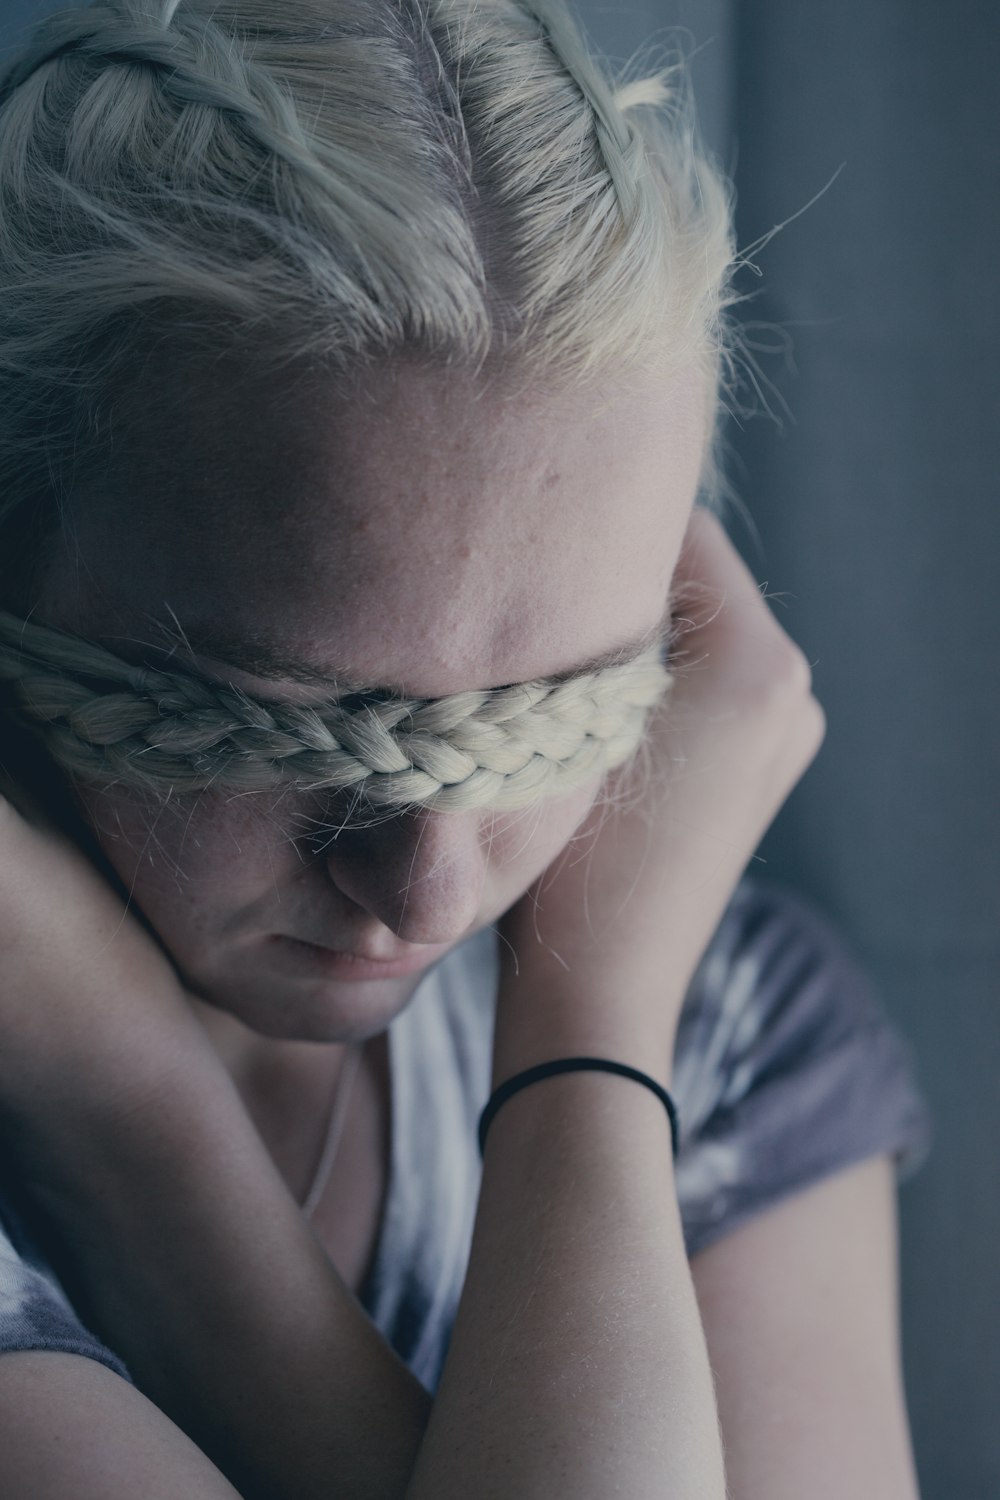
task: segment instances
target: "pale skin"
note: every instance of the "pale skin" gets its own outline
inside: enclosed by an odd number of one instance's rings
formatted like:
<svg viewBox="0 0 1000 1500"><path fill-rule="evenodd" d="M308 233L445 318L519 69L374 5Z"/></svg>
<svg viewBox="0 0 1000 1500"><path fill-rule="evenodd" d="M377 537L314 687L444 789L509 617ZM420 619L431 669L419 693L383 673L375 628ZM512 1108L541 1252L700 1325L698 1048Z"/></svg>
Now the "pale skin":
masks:
<svg viewBox="0 0 1000 1500"><path fill-rule="evenodd" d="M343 833L317 856L302 835L332 816L317 797L205 798L153 813L119 789L82 798L100 847L161 941L123 914L120 897L60 835L5 809L4 836L19 878L0 893L5 995L0 1124L16 1123L25 1174L55 1224L80 1245L74 1269L96 1325L120 1348L152 1402L72 1356L10 1355L5 1366L71 1387L64 1404L70 1439L80 1380L117 1450L143 1469L148 1494L384 1497L574 1495L724 1496L725 1412L745 1469L727 1475L737 1500L784 1500L726 1387L716 1397L695 1285L684 1255L663 1108L650 1092L602 1074L574 1074L522 1092L498 1115L490 1134L469 1275L442 1384L433 1405L353 1302L377 1225L380 1079L374 1047L313 1238L296 1207L342 1045L381 1034L420 979L332 981L261 965L262 945L274 932L376 955L446 944L498 920L507 944L495 1033L494 1082L549 1057L589 1050L635 1063L669 1085L675 1026L688 981L760 836L819 748L825 724L804 663L715 521L691 513L705 428L704 394L691 376L543 403L512 388L472 403L466 386L402 369L348 409L305 381L275 407L266 390L206 377L166 438L136 415L100 495L82 496L72 544L51 571L36 617L107 641L125 656L169 607L192 636L207 623L233 637L266 618L285 654L430 697L561 672L656 625L672 592L684 601L688 668L652 731L647 779L611 778L620 806L602 807L599 783L521 814L423 814ZM913 1500L892 1361L882 1362L892 1445L871 1495ZM8 1449L42 1494L37 1443L21 1422ZM253 690L308 702L302 683L232 675ZM234 1224L262 1225L252 1243L234 1242ZM888 1341L890 1284L878 1286ZM96 1468L90 1493L116 1495ZM69 1493L53 1468L46 1495ZM806 1444L802 1474L822 1461Z"/></svg>

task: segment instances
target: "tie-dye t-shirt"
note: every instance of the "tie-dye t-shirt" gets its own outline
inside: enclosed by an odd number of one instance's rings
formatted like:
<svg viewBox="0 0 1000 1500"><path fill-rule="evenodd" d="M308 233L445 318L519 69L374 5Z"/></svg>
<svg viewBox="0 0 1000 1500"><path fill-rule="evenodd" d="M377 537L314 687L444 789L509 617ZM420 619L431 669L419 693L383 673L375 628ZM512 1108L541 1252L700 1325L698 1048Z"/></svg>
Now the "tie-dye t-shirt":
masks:
<svg viewBox="0 0 1000 1500"><path fill-rule="evenodd" d="M671 1088L681 1123L676 1185L689 1258L779 1201L840 1169L877 1155L892 1154L898 1182L912 1175L926 1158L932 1140L932 1123L918 1084L912 1047L890 1021L864 972L828 924L813 908L774 883L744 877L689 987L678 1032ZM453 950L424 978L407 1007L388 1028L392 1108L390 1176L375 1257L359 1298L377 1326L430 1392L437 1387L467 1267L480 1178L477 1122L489 1092L497 965L496 937L483 931ZM123 1362L85 1328L32 1238L31 1227L0 1178L0 1350L51 1349L89 1355L129 1378Z"/></svg>

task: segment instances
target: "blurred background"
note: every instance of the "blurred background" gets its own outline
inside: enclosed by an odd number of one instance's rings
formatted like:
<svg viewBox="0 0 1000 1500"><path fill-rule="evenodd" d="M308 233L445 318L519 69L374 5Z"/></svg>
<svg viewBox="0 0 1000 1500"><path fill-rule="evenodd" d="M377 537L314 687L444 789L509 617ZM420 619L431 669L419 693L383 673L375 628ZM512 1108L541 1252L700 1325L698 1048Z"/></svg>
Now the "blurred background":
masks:
<svg viewBox="0 0 1000 1500"><path fill-rule="evenodd" d="M923 1500L996 1500L1000 1493L1000 775L1000 491L998 482L1000 303L995 270L1000 234L1000 7L982 0L570 0L594 45L620 64L644 48L655 67L677 45L689 58L706 141L737 184L739 245L746 247L823 195L754 257L763 279L743 271L738 289L757 294L741 308L764 380L763 397L728 423L729 476L756 529L733 517L733 537L813 665L815 690L829 717L825 747L760 847L758 870L801 891L831 915L876 980L889 1013L911 1041L938 1132L929 1161L900 1191L904 1371ZM2 0L0 59L39 15L60 7L35 0Z"/></svg>

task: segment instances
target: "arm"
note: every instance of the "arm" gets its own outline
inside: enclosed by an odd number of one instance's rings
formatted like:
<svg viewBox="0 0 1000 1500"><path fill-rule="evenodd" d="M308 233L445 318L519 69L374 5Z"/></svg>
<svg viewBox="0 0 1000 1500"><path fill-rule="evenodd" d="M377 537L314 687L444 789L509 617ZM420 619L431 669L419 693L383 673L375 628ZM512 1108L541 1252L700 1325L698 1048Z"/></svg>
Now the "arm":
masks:
<svg viewBox="0 0 1000 1500"><path fill-rule="evenodd" d="M114 1104L79 1091L19 1145L34 1197L62 1243L73 1245L73 1271L84 1293L76 1299L90 1327L118 1351L145 1396L190 1437L248 1500L329 1500L332 1482L340 1495L376 1500L402 1495L423 1434L431 1399L368 1319L327 1258L267 1154L230 1083L188 1053L176 1075L133 1080L134 1093L121 1092Z"/></svg>
<svg viewBox="0 0 1000 1500"><path fill-rule="evenodd" d="M690 1278L673 1183L668 1120L653 1092L617 1077L580 1072L545 1080L518 1093L503 1106L490 1129L471 1262L446 1366L407 1500L512 1497L527 1500L561 1494L598 1500L620 1493L637 1500L664 1496L719 1500L726 1494L721 1445L706 1347ZM650 1064L650 1050L637 1038L634 1050L617 1046L614 1054L667 1082L668 1068Z"/></svg>
<svg viewBox="0 0 1000 1500"><path fill-rule="evenodd" d="M133 1500L136 1494L150 1500L240 1500L236 1490L186 1436L136 1390L97 1362L69 1354L31 1351L0 1355L0 1493L12 1500Z"/></svg>
<svg viewBox="0 0 1000 1500"><path fill-rule="evenodd" d="M839 1500L919 1500L900 1366L896 1194L891 1158L882 1155L840 1171L768 1210L693 1257L691 1268L715 1380L729 1479L734 1500Z"/></svg>
<svg viewBox="0 0 1000 1500"><path fill-rule="evenodd" d="M345 1495L384 1500L403 1493L426 1422L431 1400L364 1314L325 1256L278 1173L188 1003L170 964L77 847L44 823L31 823L0 797L0 958L3 980L0 1014L0 1138L68 1260L57 1266L92 1328L123 1357L139 1387L247 1497L329 1500L333 1479ZM139 1410L121 1381L125 1414Z"/></svg>
<svg viewBox="0 0 1000 1500"><path fill-rule="evenodd" d="M503 1105L489 1131L471 1260L448 1357L407 1500L531 1500L560 1493L595 1500L619 1493L633 1500L724 1500L726 1480L711 1369L676 1204L666 1112L652 1091L622 1078L583 1071L525 1087ZM734 550L711 518L696 515L690 545L678 569L679 585L709 583L710 618L690 631L695 663L653 728L646 784L618 786L619 804L607 818L599 810L584 833L590 853L562 860L505 919L493 1086L534 1063L576 1053L616 1058L668 1082L677 1021L692 974L761 835L817 750L825 728L804 661L774 621Z"/></svg>

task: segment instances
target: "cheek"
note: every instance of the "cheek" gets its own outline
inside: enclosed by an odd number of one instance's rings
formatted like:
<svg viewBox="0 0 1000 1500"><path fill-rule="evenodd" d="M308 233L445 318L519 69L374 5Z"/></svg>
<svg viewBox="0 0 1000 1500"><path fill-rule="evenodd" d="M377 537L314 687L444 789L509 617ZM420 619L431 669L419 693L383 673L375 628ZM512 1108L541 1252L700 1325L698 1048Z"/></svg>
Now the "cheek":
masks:
<svg viewBox="0 0 1000 1500"><path fill-rule="evenodd" d="M594 806L602 780L598 777L563 798L548 798L537 806L518 813L498 814L484 822L484 836L488 842L490 870L494 885L502 887L507 904L518 898L557 857L587 818Z"/></svg>
<svg viewBox="0 0 1000 1500"><path fill-rule="evenodd" d="M294 845L265 798L232 798L210 791L157 803L122 788L100 789L88 788L78 794L81 810L102 850L120 878L152 918L155 909L179 903L231 906L274 876L282 862L298 868L300 864Z"/></svg>

